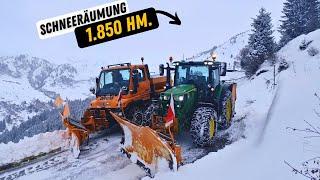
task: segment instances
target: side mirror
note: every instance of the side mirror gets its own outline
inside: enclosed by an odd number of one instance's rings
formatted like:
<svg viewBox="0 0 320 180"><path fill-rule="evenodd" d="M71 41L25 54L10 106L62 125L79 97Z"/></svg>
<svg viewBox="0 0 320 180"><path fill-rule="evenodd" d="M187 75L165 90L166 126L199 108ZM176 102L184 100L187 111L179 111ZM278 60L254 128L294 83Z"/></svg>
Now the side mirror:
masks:
<svg viewBox="0 0 320 180"><path fill-rule="evenodd" d="M133 70L133 93L137 93L138 88L139 84L139 77L138 70Z"/></svg>
<svg viewBox="0 0 320 180"><path fill-rule="evenodd" d="M96 87L98 87L99 83L99 78L96 77Z"/></svg>
<svg viewBox="0 0 320 180"><path fill-rule="evenodd" d="M223 62L222 62L220 66L220 76L226 76L227 68L227 63Z"/></svg>
<svg viewBox="0 0 320 180"><path fill-rule="evenodd" d="M159 72L160 76L163 76L164 74L164 66L165 65L161 64L159 66Z"/></svg>
<svg viewBox="0 0 320 180"><path fill-rule="evenodd" d="M123 93L126 94L128 94L128 87L124 86L121 88Z"/></svg>
<svg viewBox="0 0 320 180"><path fill-rule="evenodd" d="M90 87L90 92L93 94L97 93L95 92L95 88L93 86L91 89Z"/></svg>

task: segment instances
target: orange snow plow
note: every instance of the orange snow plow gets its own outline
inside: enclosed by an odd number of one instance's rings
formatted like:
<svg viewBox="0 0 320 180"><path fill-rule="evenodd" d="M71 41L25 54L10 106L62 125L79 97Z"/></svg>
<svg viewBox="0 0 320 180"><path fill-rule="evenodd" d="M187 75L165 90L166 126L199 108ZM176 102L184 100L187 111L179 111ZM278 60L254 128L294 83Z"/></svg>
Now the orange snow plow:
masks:
<svg viewBox="0 0 320 180"><path fill-rule="evenodd" d="M70 147L74 157L76 158L79 156L80 152L80 145L84 143L89 138L89 134L88 130L79 123L71 118L70 115L70 111L68 103L63 101L61 97L59 96L58 96L55 101L54 103L56 107L62 107L62 112L60 112L61 119L63 123L67 130L69 137L71 137Z"/></svg>
<svg viewBox="0 0 320 180"><path fill-rule="evenodd" d="M182 163L181 152L181 147L174 142L173 136L169 137L163 134L159 133L147 126L138 126L119 116L112 112L110 112L114 119L119 123L122 128L124 133L124 137L121 142L122 146L122 151L134 162L141 166L146 170L149 175L153 176L159 169L169 168L175 172Z"/></svg>

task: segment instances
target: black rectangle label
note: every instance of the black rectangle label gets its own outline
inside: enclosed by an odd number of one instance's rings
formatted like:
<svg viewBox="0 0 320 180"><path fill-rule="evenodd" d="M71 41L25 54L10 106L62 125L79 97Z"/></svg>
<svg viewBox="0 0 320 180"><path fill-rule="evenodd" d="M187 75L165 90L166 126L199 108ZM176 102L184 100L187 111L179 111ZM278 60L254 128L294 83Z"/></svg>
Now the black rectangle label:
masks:
<svg viewBox="0 0 320 180"><path fill-rule="evenodd" d="M82 26L75 29L75 33L78 45L80 48L84 48L90 46L106 42L128 36L136 34L155 29L159 27L159 23L157 17L156 12L154 8L149 8L143 10L134 12L117 17Z"/></svg>

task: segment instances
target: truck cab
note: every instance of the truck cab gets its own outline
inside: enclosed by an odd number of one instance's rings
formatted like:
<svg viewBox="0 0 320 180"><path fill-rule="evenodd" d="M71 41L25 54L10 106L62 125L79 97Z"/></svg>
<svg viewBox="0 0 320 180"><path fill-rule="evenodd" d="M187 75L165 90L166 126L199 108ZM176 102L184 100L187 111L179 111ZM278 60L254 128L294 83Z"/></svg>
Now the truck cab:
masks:
<svg viewBox="0 0 320 180"><path fill-rule="evenodd" d="M96 94L96 99L91 104L91 108L96 108L103 107L115 109L120 107L125 109L129 105L135 101L135 100L144 101L148 100L154 96L157 96L158 93L164 91L165 81L165 77L157 77L151 78L149 70L148 65L132 65L129 63L124 63L122 64L110 65L106 67L102 67L100 74L96 79L96 90L91 90ZM122 97L119 100L119 95ZM117 101L121 101L121 104Z"/></svg>
<svg viewBox="0 0 320 180"><path fill-rule="evenodd" d="M97 97L91 101L89 108L85 111L80 123L90 132L94 132L98 130L113 127L116 123L109 113L111 111L120 113L135 124L141 124L146 123L143 116L148 105L150 105L153 97L159 97L160 93L165 90L166 77L163 76L151 77L148 66L143 64L133 65L127 63L110 65L101 68L101 71L99 75L96 79L96 88L90 90Z"/></svg>

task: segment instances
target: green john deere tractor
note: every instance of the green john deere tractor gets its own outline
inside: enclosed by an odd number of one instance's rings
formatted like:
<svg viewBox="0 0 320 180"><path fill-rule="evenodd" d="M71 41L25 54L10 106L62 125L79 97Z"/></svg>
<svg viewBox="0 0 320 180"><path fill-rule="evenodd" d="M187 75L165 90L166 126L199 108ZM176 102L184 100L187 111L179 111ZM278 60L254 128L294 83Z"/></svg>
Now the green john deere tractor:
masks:
<svg viewBox="0 0 320 180"><path fill-rule="evenodd" d="M236 83L228 82L220 80L220 77L226 75L226 63L213 61L189 62L182 61L173 63L174 67L160 65L160 71L163 75L165 68L167 71L167 90L160 94L160 99L158 103L149 107L145 115L152 119L151 127L155 130L165 132L164 123L171 97L173 97L174 103L175 119L170 131L175 134L179 134L182 132L189 132L195 144L201 147L212 145L217 131L227 129L231 124L232 119L235 113L236 87ZM174 71L174 77L173 88L171 85L170 71Z"/></svg>

